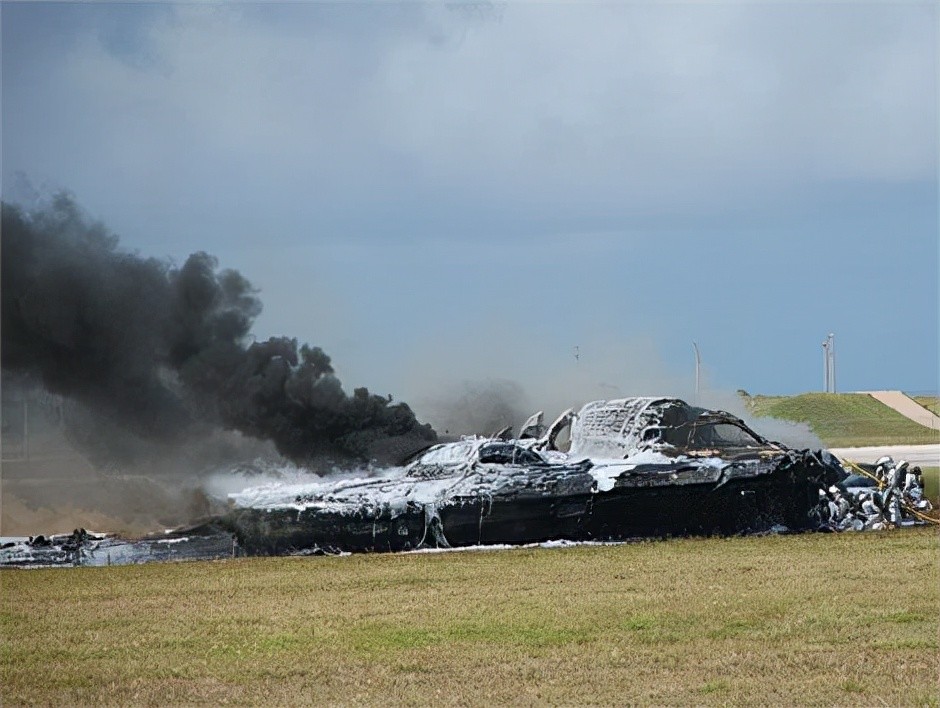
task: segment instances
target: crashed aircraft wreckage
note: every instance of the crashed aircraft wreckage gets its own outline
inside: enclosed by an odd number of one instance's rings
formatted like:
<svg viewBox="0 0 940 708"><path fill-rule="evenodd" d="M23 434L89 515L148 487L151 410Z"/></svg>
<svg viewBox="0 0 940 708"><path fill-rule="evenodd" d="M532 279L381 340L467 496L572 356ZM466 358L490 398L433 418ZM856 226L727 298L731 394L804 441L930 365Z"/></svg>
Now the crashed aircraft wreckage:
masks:
<svg viewBox="0 0 940 708"><path fill-rule="evenodd" d="M0 540L0 566L105 565L167 560L222 558L244 554L310 554L361 551L384 551L557 541L610 541L675 535L756 533L787 530L860 531L938 522L924 493L921 470L885 456L873 465L851 465L853 475L828 452L795 451L764 439L730 414L692 407L677 399L638 398L590 403L577 414L568 411L546 429L540 413L528 420L517 439L510 439L508 429L491 438L472 437L427 448L401 467L383 470L381 476L289 485L282 482L248 489L231 496L231 513L195 526L132 540L77 529L71 534Z"/></svg>
<svg viewBox="0 0 940 708"><path fill-rule="evenodd" d="M422 548L545 542L550 540L603 541L642 537L750 533L775 529L804 530L818 527L819 492L846 477L837 460L828 451L797 451L767 440L728 413L697 408L675 398L629 398L588 403L578 413L568 410L546 430L540 412L527 421L519 437L467 438L427 448L401 467L384 470L382 476L290 486L281 484L257 487L229 496L234 506L225 522L235 533L243 553L276 554L296 552L397 551Z"/></svg>

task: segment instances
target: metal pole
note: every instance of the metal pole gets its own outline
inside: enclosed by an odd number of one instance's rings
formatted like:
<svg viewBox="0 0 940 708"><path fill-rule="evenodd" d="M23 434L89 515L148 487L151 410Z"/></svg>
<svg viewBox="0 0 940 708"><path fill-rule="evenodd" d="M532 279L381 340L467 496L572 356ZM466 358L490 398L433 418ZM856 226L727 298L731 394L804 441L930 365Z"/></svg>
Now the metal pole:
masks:
<svg viewBox="0 0 940 708"><path fill-rule="evenodd" d="M699 402L700 386L700 353L696 342L693 341L692 344L695 356L695 392L694 402L697 406Z"/></svg>
<svg viewBox="0 0 940 708"><path fill-rule="evenodd" d="M827 340L822 343L824 370L824 387L823 392L829 392L829 368L828 345Z"/></svg>
<svg viewBox="0 0 940 708"><path fill-rule="evenodd" d="M829 337L830 377L831 389L832 394L836 392L836 374L835 363L834 340L834 334L830 332Z"/></svg>

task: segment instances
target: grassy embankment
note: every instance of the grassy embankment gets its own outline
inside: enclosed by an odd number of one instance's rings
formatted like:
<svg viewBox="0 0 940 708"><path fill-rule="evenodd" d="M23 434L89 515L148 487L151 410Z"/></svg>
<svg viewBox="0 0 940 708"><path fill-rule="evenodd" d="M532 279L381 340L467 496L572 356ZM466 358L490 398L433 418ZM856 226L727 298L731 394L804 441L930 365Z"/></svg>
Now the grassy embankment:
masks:
<svg viewBox="0 0 940 708"><path fill-rule="evenodd" d="M920 405L934 413L936 415L940 415L940 397L934 396L912 396L913 399Z"/></svg>
<svg viewBox="0 0 940 708"><path fill-rule="evenodd" d="M316 558L269 558L120 567L2 572L0 695L3 704L256 703L419 703L492 705L500 703L938 705L937 665L940 660L940 556L934 528L880 533L679 540L602 547Z"/></svg>
<svg viewBox="0 0 940 708"><path fill-rule="evenodd" d="M744 397L746 404L756 415L807 423L816 435L827 445L833 447L940 443L940 433L918 424L865 394L838 394L808 393L790 397L757 395ZM925 494L940 507L940 467L924 467ZM932 402L936 405L937 397L917 397L917 401L922 405Z"/></svg>
<svg viewBox="0 0 940 708"><path fill-rule="evenodd" d="M818 437L831 447L843 447L912 444L928 444L940 442L940 431L929 429L905 417L866 394L840 394L809 393L786 397L754 395L744 400L756 415L807 423Z"/></svg>

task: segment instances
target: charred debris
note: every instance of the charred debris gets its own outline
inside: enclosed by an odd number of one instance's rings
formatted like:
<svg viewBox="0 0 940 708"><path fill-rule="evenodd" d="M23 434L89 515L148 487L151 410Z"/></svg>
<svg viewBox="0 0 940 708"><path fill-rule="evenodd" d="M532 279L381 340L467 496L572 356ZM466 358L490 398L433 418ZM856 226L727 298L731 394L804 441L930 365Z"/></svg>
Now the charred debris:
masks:
<svg viewBox="0 0 940 708"><path fill-rule="evenodd" d="M795 450L765 439L731 414L695 407L675 398L629 398L589 403L579 411L568 410L553 423L544 427L541 412L529 419L515 439L507 429L494 437L470 437L429 447L400 466L374 476L299 485L269 485L230 496L233 508L225 520L245 553L395 551L497 544L524 544L551 541L618 541L636 538L810 530L820 527L820 492L839 485L847 473L827 451Z"/></svg>
<svg viewBox="0 0 940 708"><path fill-rule="evenodd" d="M569 409L547 427L540 412L528 419L516 438L506 429L491 437L468 437L426 448L396 467L354 477L293 484L281 482L249 488L230 496L230 512L200 525L132 542L79 530L70 535L12 540L0 548L0 566L87 565L274 554L310 555L569 541L614 541L696 535L720 535L881 529L933 522L918 468L887 458L849 470L827 451L795 450L764 438L729 413L695 407L675 398L631 398L589 403L576 413Z"/></svg>

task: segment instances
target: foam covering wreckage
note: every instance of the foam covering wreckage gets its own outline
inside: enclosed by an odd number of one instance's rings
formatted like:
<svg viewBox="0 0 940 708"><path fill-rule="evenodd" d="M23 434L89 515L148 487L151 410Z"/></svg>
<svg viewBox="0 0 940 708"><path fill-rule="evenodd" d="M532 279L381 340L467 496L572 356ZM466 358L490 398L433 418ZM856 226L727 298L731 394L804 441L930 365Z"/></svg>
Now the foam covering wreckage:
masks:
<svg viewBox="0 0 940 708"><path fill-rule="evenodd" d="M270 484L231 495L232 509L222 522L236 534L241 550L250 554L385 551L498 544L526 544L553 540L612 541L643 537L754 533L784 529L796 531L815 528L819 492L846 475L835 458L826 451L795 450L765 439L728 413L695 407L675 398L629 398L588 403L578 412L566 411L551 426L543 426L540 412L527 421L518 437L470 437L429 447L400 466L357 478L294 485Z"/></svg>

